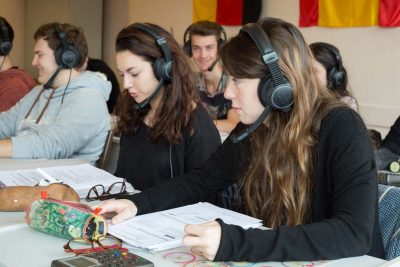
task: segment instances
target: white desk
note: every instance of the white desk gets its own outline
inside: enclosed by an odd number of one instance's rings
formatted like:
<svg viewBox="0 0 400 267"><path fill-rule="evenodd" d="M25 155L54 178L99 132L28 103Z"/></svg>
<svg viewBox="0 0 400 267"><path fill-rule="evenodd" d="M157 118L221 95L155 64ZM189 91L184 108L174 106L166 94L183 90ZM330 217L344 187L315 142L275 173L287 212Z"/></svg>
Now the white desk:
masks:
<svg viewBox="0 0 400 267"><path fill-rule="evenodd" d="M79 158L64 159L58 160L25 160L5 159L1 159L0 157L0 171L16 170L23 169L29 169L45 167L63 166L70 165L86 163L88 162L87 160Z"/></svg>
<svg viewBox="0 0 400 267"><path fill-rule="evenodd" d="M28 266L41 267L46 267L50 266L52 260L67 257L72 255L64 253L63 246L67 240L42 233L31 229L25 222L25 212L0 212L0 267L24 267ZM201 266L241 266L258 267L265 266L275 267L292 266L306 266L298 263L281 263L277 262L265 264L240 263L236 264L230 263L215 263L205 262L200 258L196 257L196 261L188 263L188 260L194 257L186 247L173 250L151 254L136 250L130 250L132 253L137 254L153 262L156 267ZM0 159L0 170L5 170L29 168L76 164L85 162L84 160L78 159L42 161L38 160L19 161L13 160L4 160ZM340 266L363 267L377 267L386 261L368 256L361 257L349 258L325 263L322 265L306 265L309 266L318 266L329 267Z"/></svg>

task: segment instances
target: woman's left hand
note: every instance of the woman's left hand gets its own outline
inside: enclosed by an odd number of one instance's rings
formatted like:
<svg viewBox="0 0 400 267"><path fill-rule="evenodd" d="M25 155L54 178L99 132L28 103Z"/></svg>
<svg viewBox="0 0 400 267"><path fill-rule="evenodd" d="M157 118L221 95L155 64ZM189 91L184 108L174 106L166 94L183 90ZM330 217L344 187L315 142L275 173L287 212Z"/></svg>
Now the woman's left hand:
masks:
<svg viewBox="0 0 400 267"><path fill-rule="evenodd" d="M194 253L203 256L209 260L213 260L215 257L219 247L221 236L221 227L219 223L215 221L197 225L186 225L184 230L185 234L183 238L183 244L186 246L191 246Z"/></svg>

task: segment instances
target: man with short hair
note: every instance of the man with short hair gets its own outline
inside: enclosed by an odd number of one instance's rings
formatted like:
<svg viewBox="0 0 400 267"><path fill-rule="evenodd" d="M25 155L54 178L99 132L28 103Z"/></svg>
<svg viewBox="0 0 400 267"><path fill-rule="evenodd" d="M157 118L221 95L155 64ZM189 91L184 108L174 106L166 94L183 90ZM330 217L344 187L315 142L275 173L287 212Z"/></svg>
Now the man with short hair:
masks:
<svg viewBox="0 0 400 267"><path fill-rule="evenodd" d="M231 101L224 98L224 92L228 82L228 76L219 61L219 50L226 40L226 34L223 28L219 25L213 22L207 21L200 21L190 25L185 32L184 37L184 49L192 58L200 71L198 77L198 89L204 106L212 118L219 132L230 133L239 121L238 117L231 108Z"/></svg>
<svg viewBox="0 0 400 267"><path fill-rule="evenodd" d="M38 80L40 84L34 88L16 105L8 111L0 113L0 157L19 159L57 159L77 157L83 158L93 163L98 159L103 150L104 145L110 126L109 115L106 104L111 90L111 85L102 74L79 71L84 63L88 53L87 42L82 29L70 24L50 23L41 26L34 35L35 43L32 65L38 69Z"/></svg>
<svg viewBox="0 0 400 267"><path fill-rule="evenodd" d="M32 77L22 69L19 68L13 65L9 56L11 51L14 38L14 33L13 29L9 23L4 17L0 17L0 112L8 110L12 107L36 85L36 83Z"/></svg>

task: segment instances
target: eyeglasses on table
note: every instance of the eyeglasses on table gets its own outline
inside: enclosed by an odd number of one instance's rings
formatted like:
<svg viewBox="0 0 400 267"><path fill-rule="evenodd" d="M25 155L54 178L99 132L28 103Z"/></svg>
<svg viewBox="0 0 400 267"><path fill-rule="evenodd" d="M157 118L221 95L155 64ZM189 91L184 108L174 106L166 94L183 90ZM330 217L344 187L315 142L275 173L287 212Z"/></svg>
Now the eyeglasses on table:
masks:
<svg viewBox="0 0 400 267"><path fill-rule="evenodd" d="M96 239L82 238L74 238L68 241L64 246L64 251L70 253L80 254L96 252L105 250L110 249L120 249L122 246L122 241L114 236L108 235L103 235Z"/></svg>
<svg viewBox="0 0 400 267"><path fill-rule="evenodd" d="M129 193L126 189L126 179L125 179L121 182L116 182L110 185L108 189L106 190L104 186L105 185L99 184L94 186L89 190L87 195L86 197L86 201L104 200L114 198L118 196L127 195L129 195Z"/></svg>

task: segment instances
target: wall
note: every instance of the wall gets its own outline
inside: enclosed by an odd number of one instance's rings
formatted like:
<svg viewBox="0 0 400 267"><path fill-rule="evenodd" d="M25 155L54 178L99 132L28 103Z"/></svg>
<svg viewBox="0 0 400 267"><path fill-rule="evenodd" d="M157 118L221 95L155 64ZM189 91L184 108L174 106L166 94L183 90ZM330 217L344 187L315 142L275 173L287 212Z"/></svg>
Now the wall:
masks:
<svg viewBox="0 0 400 267"><path fill-rule="evenodd" d="M102 55L102 19L103 0L97 0L26 0L26 8L27 12L26 17L26 27L25 66L26 70L36 77L36 71L31 65L34 42L33 36L36 30L43 24L52 22L71 23L80 26L84 29L86 38L88 42L89 51L89 55L100 59Z"/></svg>
<svg viewBox="0 0 400 267"><path fill-rule="evenodd" d="M0 0L0 15L6 18L8 22L12 25L14 31L14 35L13 48L10 54L10 58L13 64L17 66L24 67L25 57L25 43L26 39L25 32L26 32L25 23L26 20L25 15L26 11L25 0L13 0L11 5L10 0Z"/></svg>
<svg viewBox="0 0 400 267"><path fill-rule="evenodd" d="M344 65L348 71L351 89L358 102L360 109L360 113L369 127L379 129L384 136L387 132L389 127L400 114L400 107L399 103L400 95L400 27L394 28L367 27L363 28L333 28L311 27L309 28L300 28L307 42L323 41L331 43L337 46L341 50ZM282 18L296 25L298 24L299 5L297 0L281 0L279 1L264 1L265 5L266 15Z"/></svg>

